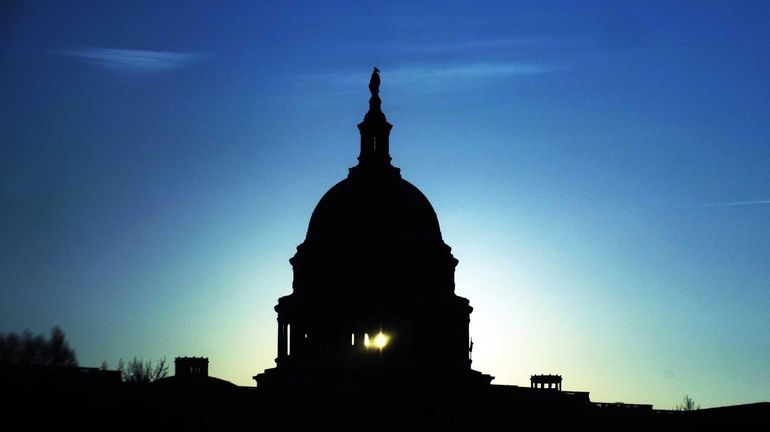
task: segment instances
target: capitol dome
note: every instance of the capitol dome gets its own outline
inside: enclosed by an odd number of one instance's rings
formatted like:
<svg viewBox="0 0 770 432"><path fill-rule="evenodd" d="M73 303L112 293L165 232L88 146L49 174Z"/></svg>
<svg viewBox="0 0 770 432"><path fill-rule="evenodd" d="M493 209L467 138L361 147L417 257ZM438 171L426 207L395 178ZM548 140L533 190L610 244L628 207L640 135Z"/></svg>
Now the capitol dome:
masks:
<svg viewBox="0 0 770 432"><path fill-rule="evenodd" d="M389 153L389 133L391 128L380 108L381 102L377 93L372 93L369 112L358 126L361 133L361 146L358 165L350 169L347 177L328 190L318 203L310 219L306 238L290 261L294 269L293 292L308 296L316 301L335 301L341 298L368 298L409 293L442 293L454 295L454 271L457 261L451 254L451 248L444 243L436 213L428 200L420 190L401 177L400 169L392 165Z"/></svg>
<svg viewBox="0 0 770 432"><path fill-rule="evenodd" d="M443 240L436 212L420 190L401 177L400 170L392 165L389 153L389 135L391 127L380 108L379 74L376 68L370 82L369 110L358 127L361 134L361 148L357 165L350 169L347 177L329 189L320 200L311 216L306 237L290 260L293 270L292 293L280 298L275 308L278 315L278 353L275 367L256 377L259 386L278 388L338 385L428 381L464 385L486 385L493 378L470 369L468 324L472 310L468 300L455 294L454 274L458 261Z"/></svg>

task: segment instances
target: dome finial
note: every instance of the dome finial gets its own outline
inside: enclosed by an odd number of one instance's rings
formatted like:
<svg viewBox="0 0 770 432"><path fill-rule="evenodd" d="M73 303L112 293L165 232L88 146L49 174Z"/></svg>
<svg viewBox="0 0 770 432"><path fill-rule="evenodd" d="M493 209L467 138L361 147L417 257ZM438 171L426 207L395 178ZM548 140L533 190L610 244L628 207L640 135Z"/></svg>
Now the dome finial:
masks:
<svg viewBox="0 0 770 432"><path fill-rule="evenodd" d="M381 81L378 68L374 66L369 85L371 96L369 102L369 110L365 116L364 122L385 122L386 120L381 108L381 100L379 96L379 89Z"/></svg>
<svg viewBox="0 0 770 432"><path fill-rule="evenodd" d="M369 111L365 114L363 122L358 125L361 135L361 152L358 159L362 164L369 164L373 163L389 165L391 158L389 154L389 133L392 125L388 123L384 114L381 109L381 100L379 96L380 78L378 67L374 67L369 83L369 87L371 94L369 101Z"/></svg>
<svg viewBox="0 0 770 432"><path fill-rule="evenodd" d="M373 70L370 80L369 84L369 88L372 95L378 95L379 93L380 80L379 73L379 69L376 67L374 67Z"/></svg>

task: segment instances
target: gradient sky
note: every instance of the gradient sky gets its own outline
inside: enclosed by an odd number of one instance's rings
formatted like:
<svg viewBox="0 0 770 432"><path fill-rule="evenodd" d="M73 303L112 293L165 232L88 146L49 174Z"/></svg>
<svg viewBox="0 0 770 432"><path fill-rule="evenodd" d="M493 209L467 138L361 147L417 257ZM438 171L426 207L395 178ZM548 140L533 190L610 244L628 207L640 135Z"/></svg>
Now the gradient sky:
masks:
<svg viewBox="0 0 770 432"><path fill-rule="evenodd" d="M470 2L137 2L2 2L0 17L0 331L45 333L60 324L83 366L116 365L119 359L207 355L212 375L249 386L253 375L274 365L276 339L275 302L292 290L289 259L303 240L311 212L322 195L356 163L359 123L368 107L368 81L372 66L381 68L383 109L394 128L390 138L394 165L430 199L439 217L444 237L458 259L457 293L471 300L474 368L496 376L495 383L528 385L530 373L561 373L565 389L590 391L592 400L646 403L669 409L687 393L704 407L770 400L770 3L742 1Z"/></svg>

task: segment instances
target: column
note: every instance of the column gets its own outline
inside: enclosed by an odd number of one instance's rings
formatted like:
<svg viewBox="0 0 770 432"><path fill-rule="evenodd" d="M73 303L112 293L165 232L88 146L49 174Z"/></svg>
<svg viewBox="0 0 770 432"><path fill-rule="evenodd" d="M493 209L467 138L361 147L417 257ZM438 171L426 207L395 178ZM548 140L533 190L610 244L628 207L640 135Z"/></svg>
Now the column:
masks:
<svg viewBox="0 0 770 432"><path fill-rule="evenodd" d="M287 343L286 324L279 320L278 329L278 360L285 358L287 350Z"/></svg>

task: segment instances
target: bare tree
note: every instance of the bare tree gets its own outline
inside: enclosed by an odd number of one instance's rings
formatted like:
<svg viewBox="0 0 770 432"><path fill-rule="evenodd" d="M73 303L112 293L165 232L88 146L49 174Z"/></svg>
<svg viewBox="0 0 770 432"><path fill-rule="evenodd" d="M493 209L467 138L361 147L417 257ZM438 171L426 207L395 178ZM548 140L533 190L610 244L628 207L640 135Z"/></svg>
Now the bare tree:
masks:
<svg viewBox="0 0 770 432"><path fill-rule="evenodd" d="M51 337L48 343L48 357L52 365L77 366L77 363L74 352L69 346L65 338L64 332L57 326L51 330Z"/></svg>
<svg viewBox="0 0 770 432"><path fill-rule="evenodd" d="M130 383L149 383L168 376L169 367L166 363L166 357L162 358L157 364L153 365L151 360L144 361L135 357L126 364L122 359L119 360L117 368L121 373L123 381Z"/></svg>
<svg viewBox="0 0 770 432"><path fill-rule="evenodd" d="M685 395L682 400L682 402L676 405L674 409L678 411L692 411L700 409L700 405L695 403L694 399L692 399L689 395Z"/></svg>
<svg viewBox="0 0 770 432"><path fill-rule="evenodd" d="M63 331L57 326L51 330L50 339L46 339L43 335L34 335L26 329L21 336L14 333L0 334L0 363L28 365L59 366L78 366L74 350L70 348Z"/></svg>

